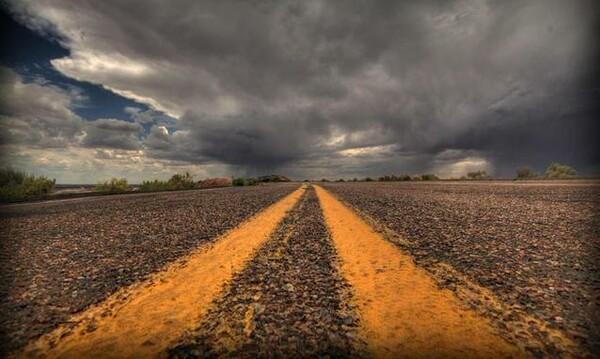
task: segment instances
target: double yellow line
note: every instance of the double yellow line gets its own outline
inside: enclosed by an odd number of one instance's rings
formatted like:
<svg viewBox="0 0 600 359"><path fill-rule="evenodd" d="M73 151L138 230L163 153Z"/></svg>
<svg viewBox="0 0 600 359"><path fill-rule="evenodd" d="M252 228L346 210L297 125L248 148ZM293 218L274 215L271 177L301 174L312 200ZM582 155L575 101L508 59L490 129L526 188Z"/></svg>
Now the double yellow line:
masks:
<svg viewBox="0 0 600 359"><path fill-rule="evenodd" d="M353 298L360 318L359 332L371 352L377 357L526 357L522 350L506 342L493 328L488 320L467 309L447 290L440 290L425 271L415 266L411 258L385 240L351 210L317 185L316 190L336 248L341 259L340 272L354 288ZM228 281L252 258L256 251L271 235L284 217L307 189L303 186L224 236L210 246L198 250L187 257L184 264L173 264L165 271L155 275L146 281L122 290L104 302L74 317L72 321L79 323L74 330L62 327L28 345L18 356L24 357L69 358L123 358L154 357L163 352L186 331L194 328Z"/></svg>

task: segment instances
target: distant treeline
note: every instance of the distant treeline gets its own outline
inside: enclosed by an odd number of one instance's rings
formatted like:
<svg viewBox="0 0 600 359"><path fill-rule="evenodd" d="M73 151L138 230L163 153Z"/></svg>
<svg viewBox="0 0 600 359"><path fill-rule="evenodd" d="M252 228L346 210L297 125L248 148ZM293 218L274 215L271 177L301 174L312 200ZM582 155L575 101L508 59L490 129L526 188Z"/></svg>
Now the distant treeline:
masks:
<svg viewBox="0 0 600 359"><path fill-rule="evenodd" d="M197 181L187 172L183 174L175 174L168 180L156 180L143 181L141 185L135 186L130 185L126 178L113 178L107 181L99 182L92 190L97 193L149 192L187 190L197 188L203 188L233 186L251 186L268 182L290 182L289 178L279 175L271 175L255 177L223 177L207 179L203 181ZM34 198L42 198L52 194L55 190L56 180L42 176L38 176L10 168L0 169L0 201L4 202ZM577 173L573 168L553 161L548 167L543 175L538 174L528 166L520 167L516 173L515 180L567 179L576 177ZM339 179L334 182L376 182L433 181L441 179L435 174L426 172L426 174L414 175L405 174L399 175L394 174L377 177L354 178L349 180ZM484 171L473 171L456 180L492 180L495 179ZM322 178L320 182L329 182L327 178ZM306 181L317 182L312 180L304 180Z"/></svg>
<svg viewBox="0 0 600 359"><path fill-rule="evenodd" d="M517 170L515 180L531 180L554 179L564 179L575 178L577 173L573 168L553 161L548 167L544 175L540 175L536 173L528 166L521 167ZM371 177L346 179L338 178L335 182L388 182L427 181L435 181L440 179L436 174L428 173L427 174L415 175L404 174L398 175L386 175L378 177ZM496 179L484 170L468 172L464 177L449 179L452 180L492 180ZM306 182L331 182L326 177L316 181L312 180L303 180Z"/></svg>
<svg viewBox="0 0 600 359"><path fill-rule="evenodd" d="M147 180L138 185L131 185L126 178L115 178L97 183L91 190L94 194L112 194L132 192L148 192L169 191L188 190L198 188L211 188L233 186L250 186L268 182L290 182L289 178L279 175L270 175L255 177L219 177L196 181L190 173L186 172L182 174L176 173L167 180ZM22 171L11 168L0 169L0 202L11 202L34 199L42 199L48 197L56 191L56 180L41 176L32 175ZM57 194L67 196L86 195L85 192L77 194Z"/></svg>

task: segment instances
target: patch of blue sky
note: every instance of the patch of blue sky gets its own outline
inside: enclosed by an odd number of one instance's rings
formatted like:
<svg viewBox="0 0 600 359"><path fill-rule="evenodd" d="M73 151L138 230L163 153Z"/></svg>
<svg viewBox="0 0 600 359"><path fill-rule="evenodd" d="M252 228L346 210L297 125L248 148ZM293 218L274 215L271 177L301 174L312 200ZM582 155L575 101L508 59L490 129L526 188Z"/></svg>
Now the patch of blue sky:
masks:
<svg viewBox="0 0 600 359"><path fill-rule="evenodd" d="M126 98L106 89L100 85L73 79L65 76L53 68L50 62L52 59L61 58L69 55L69 50L60 45L58 40L49 36L43 36L20 24L4 11L0 10L0 65L11 68L21 76L25 82L40 81L78 94L78 100L74 102L72 109L77 115L86 120L95 120L99 118L111 118L129 121L133 121L131 110L127 112L126 108L136 108L143 112L149 110L149 106ZM156 121L172 124L174 119L156 111ZM153 125L149 123L143 125L147 131Z"/></svg>

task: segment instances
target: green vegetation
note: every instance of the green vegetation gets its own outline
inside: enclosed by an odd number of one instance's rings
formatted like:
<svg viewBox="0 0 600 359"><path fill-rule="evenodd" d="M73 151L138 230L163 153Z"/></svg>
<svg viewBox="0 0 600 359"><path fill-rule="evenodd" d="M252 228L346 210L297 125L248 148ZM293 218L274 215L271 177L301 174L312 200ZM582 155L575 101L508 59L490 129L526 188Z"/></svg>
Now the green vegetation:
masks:
<svg viewBox="0 0 600 359"><path fill-rule="evenodd" d="M491 176L486 173L488 172L484 171L475 171L471 172L468 172L467 177L472 180L482 180L491 179Z"/></svg>
<svg viewBox="0 0 600 359"><path fill-rule="evenodd" d="M96 192L111 193L119 193L126 192L131 190L131 188L128 184L127 180L124 178L119 179L113 178L109 181L101 182L96 185L92 190Z"/></svg>
<svg viewBox="0 0 600 359"><path fill-rule="evenodd" d="M270 174L272 175L266 175L257 177L256 180L259 182L290 182L291 180L287 177L280 175L274 174Z"/></svg>
<svg viewBox="0 0 600 359"><path fill-rule="evenodd" d="M432 181L440 179L434 174L422 174L421 176L421 180L426 181Z"/></svg>
<svg viewBox="0 0 600 359"><path fill-rule="evenodd" d="M552 162L546 171L546 177L550 179L559 179L570 178L574 177L577 173L574 169L568 166L560 164L556 162Z"/></svg>
<svg viewBox="0 0 600 359"><path fill-rule="evenodd" d="M161 181L156 179L152 181L143 181L139 188L140 193L141 192L149 192L166 191L171 190L167 181Z"/></svg>
<svg viewBox="0 0 600 359"><path fill-rule="evenodd" d="M187 172L184 174L174 174L167 182L171 190L183 190L192 189L196 187L196 183L191 175Z"/></svg>
<svg viewBox="0 0 600 359"><path fill-rule="evenodd" d="M232 184L234 186L251 186L256 185L259 183L256 178L248 177L237 177L233 179Z"/></svg>
<svg viewBox="0 0 600 359"><path fill-rule="evenodd" d="M196 188L196 183L193 178L194 177L187 172L184 174L175 174L167 181L154 180L152 181L143 181L139 188L139 192L171 191L180 190L185 190L192 189Z"/></svg>
<svg viewBox="0 0 600 359"><path fill-rule="evenodd" d="M7 168L3 169L0 169L0 200L4 201L21 199L34 196L38 196L50 194L54 190L55 182L54 178L51 180L44 176L37 176L28 174L24 172L15 170L11 168Z"/></svg>
<svg viewBox="0 0 600 359"><path fill-rule="evenodd" d="M529 166L521 166L517 171L517 180L526 180L535 179L539 177L539 175L532 170Z"/></svg>
<svg viewBox="0 0 600 359"><path fill-rule="evenodd" d="M378 181L388 182L393 181L410 181L412 180L411 176L407 174L402 174L404 175L395 176L397 175L386 175L378 178Z"/></svg>

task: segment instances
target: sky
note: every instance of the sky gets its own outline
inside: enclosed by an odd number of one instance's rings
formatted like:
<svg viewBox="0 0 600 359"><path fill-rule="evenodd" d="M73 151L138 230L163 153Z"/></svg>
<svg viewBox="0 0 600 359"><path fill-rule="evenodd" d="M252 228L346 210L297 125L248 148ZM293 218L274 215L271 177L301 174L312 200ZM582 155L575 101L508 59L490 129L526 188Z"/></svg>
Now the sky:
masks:
<svg viewBox="0 0 600 359"><path fill-rule="evenodd" d="M480 169L498 177L514 177L518 167L528 165L541 174L553 160L574 167L581 175L600 174L600 158L597 142L600 115L599 26L598 7L593 0L471 1L152 1L9 0L1 3L0 110L0 149L3 165L58 179L57 183L94 183L114 177L126 177L130 182L169 177L174 173L190 172L198 179L220 176L251 176L276 172L300 180L308 178L348 178L394 174L435 173L444 178L457 178Z"/></svg>

